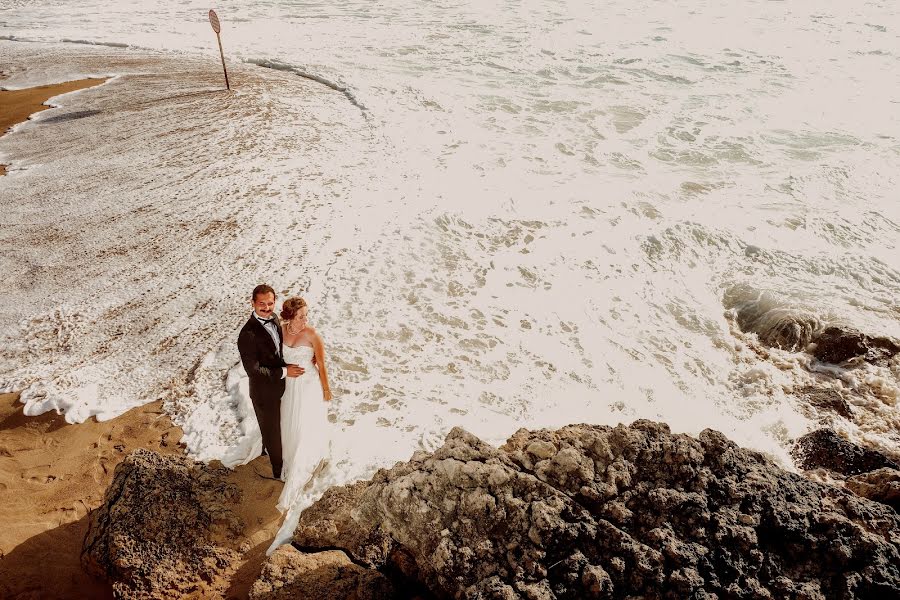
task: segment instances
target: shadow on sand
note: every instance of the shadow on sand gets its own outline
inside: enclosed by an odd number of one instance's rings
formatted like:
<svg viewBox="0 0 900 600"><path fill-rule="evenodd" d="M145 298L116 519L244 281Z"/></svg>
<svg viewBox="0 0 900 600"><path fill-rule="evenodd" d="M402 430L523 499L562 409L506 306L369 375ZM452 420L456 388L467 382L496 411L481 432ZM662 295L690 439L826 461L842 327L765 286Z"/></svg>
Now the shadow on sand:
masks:
<svg viewBox="0 0 900 600"><path fill-rule="evenodd" d="M0 398L0 415L4 415L0 423L0 431L4 431L22 427L34 428L44 433L52 432L60 429L68 424L65 420L65 416L52 410L41 415L30 417L23 414L24 404L19 402L19 394L3 394Z"/></svg>
<svg viewBox="0 0 900 600"><path fill-rule="evenodd" d="M104 581L96 580L83 570L80 563L80 550L89 522L89 514L78 520L41 533L20 544L0 559L0 598L21 600L28 599L55 599L88 598L101 600L113 598L112 588ZM68 547L76 550L70 555L60 555L59 547ZM53 577L46 577L47 571L53 571ZM54 562L50 563L47 557L54 557Z"/></svg>

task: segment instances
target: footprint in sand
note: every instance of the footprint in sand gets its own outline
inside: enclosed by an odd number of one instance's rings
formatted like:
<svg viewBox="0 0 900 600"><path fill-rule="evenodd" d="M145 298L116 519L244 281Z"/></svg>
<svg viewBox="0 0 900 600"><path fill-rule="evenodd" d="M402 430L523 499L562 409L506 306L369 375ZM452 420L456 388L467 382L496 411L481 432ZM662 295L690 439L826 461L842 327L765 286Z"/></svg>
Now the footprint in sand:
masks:
<svg viewBox="0 0 900 600"><path fill-rule="evenodd" d="M55 448L59 446L61 442L55 438L47 437L43 437L38 440L38 443L46 449Z"/></svg>
<svg viewBox="0 0 900 600"><path fill-rule="evenodd" d="M58 477L51 475L45 476L34 476L29 478L28 481L31 483L37 483L46 484L55 481Z"/></svg>

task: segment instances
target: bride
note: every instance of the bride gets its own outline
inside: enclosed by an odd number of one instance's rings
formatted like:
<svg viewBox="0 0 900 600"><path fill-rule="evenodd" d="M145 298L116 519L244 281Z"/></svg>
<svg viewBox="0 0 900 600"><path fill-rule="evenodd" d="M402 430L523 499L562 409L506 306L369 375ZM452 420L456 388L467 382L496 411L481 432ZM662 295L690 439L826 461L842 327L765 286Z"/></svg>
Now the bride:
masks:
<svg viewBox="0 0 900 600"><path fill-rule="evenodd" d="M318 469L328 458L330 450L330 424L327 417L327 402L332 400L325 364L324 345L321 337L308 322L308 305L302 297L292 297L284 302L280 315L284 326L283 349L285 363L301 366L306 372L299 377L287 379L285 391L281 401L281 428L283 463L282 478L285 484L277 504L279 511L285 512L310 481Z"/></svg>

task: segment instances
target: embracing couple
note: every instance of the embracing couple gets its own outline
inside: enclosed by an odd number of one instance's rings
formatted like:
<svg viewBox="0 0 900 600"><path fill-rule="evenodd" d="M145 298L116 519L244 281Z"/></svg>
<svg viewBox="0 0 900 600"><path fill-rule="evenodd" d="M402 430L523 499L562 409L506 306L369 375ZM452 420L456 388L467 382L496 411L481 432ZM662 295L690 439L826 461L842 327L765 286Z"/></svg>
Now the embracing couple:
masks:
<svg viewBox="0 0 900 600"><path fill-rule="evenodd" d="M238 348L243 366L249 378L249 393L261 433L263 453L267 453L271 462L273 477L284 481L285 485L278 502L278 508L283 511L289 508L297 494L310 482L320 464L329 457L330 425L327 418L327 404L332 398L325 366L324 345L321 337L308 323L308 308L305 299L297 297L289 298L283 303L280 321L275 314L275 292L269 285L260 285L253 289L252 301L253 312L239 333Z"/></svg>

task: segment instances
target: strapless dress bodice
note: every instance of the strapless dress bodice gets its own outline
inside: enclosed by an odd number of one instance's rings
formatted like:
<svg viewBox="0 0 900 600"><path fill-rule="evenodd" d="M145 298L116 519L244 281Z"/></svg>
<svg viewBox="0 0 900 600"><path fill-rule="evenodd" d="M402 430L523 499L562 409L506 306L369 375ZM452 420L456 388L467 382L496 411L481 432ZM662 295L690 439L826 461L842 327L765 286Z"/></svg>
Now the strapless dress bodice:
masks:
<svg viewBox="0 0 900 600"><path fill-rule="evenodd" d="M287 364L296 364L301 366L305 366L311 364L314 353L313 347L303 346L292 347L284 344L283 349L284 359Z"/></svg>
<svg viewBox="0 0 900 600"><path fill-rule="evenodd" d="M312 347L306 346L300 346L292 347L284 344L283 349L285 362L296 364L303 364L311 362L314 355L314 351Z"/></svg>

